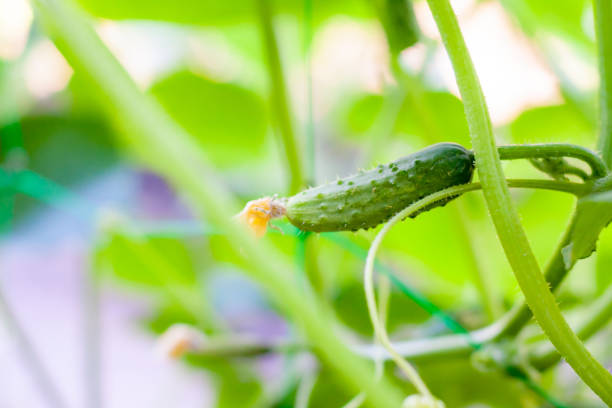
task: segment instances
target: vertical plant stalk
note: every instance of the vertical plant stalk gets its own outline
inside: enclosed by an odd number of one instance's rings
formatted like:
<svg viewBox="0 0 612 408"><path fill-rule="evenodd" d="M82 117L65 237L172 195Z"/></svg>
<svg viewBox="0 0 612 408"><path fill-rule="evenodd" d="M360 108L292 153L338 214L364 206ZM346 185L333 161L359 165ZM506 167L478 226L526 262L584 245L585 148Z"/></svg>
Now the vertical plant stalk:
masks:
<svg viewBox="0 0 612 408"><path fill-rule="evenodd" d="M82 289L82 298L84 314L84 346L85 357L84 361L85 383L85 406L92 408L102 408L101 379L101 341L100 294L100 286L99 277L96 271L92 270L85 273Z"/></svg>
<svg viewBox="0 0 612 408"><path fill-rule="evenodd" d="M0 288L0 316L9 333L14 337L15 342L15 346L22 359L24 364L28 369L42 396L50 407L55 408L68 408L54 382L48 373L24 330L5 297L2 288Z"/></svg>
<svg viewBox="0 0 612 408"><path fill-rule="evenodd" d="M601 153L604 160L608 167L612 167L612 1L608 0L594 0L593 4L595 28L598 50L598 60L600 79L599 111L600 121L598 148Z"/></svg>
<svg viewBox="0 0 612 408"><path fill-rule="evenodd" d="M566 322L535 259L513 203L504 177L498 152L496 147L490 119L482 90L454 13L448 0L427 0L441 35L452 64L463 101L476 159L476 164L482 185L485 199L500 241L526 300L540 326L556 348L587 385L609 405L612 406L612 375L599 363L590 354Z"/></svg>
<svg viewBox="0 0 612 408"><path fill-rule="evenodd" d="M192 137L173 121L157 102L143 94L96 34L83 12L70 0L31 0L36 12L51 38L76 72L83 74L98 91L93 93L126 131L123 137L136 154L162 174L179 190L185 192L193 204L195 213L211 222L212 226L225 234L234 251L249 260L249 268L244 271L257 281L284 313L301 329L318 357L336 373L340 382L350 392L366 391L368 406L380 408L396 408L401 405L401 393L385 380L373 385L369 365L351 352L334 333L334 320L331 311L317 298L301 292L293 279L295 272L287 258L264 240L257 241L240 225L234 222L233 217L238 209L225 188L219 184L219 178L211 168L201 150Z"/></svg>
<svg viewBox="0 0 612 408"><path fill-rule="evenodd" d="M298 142L293 127L283 71L280 56L279 48L273 25L273 19L270 0L256 0L257 8L266 57L270 84L270 96L274 114L285 152L285 158L290 174L289 194L296 194L304 185L304 173L302 160L298 150Z"/></svg>
<svg viewBox="0 0 612 408"><path fill-rule="evenodd" d="M307 97L306 104L306 141L307 163L307 182L312 185L316 185L316 147L314 121L313 102L313 87L312 64L312 54L313 22L313 0L304 0L304 59L306 82L306 93Z"/></svg>

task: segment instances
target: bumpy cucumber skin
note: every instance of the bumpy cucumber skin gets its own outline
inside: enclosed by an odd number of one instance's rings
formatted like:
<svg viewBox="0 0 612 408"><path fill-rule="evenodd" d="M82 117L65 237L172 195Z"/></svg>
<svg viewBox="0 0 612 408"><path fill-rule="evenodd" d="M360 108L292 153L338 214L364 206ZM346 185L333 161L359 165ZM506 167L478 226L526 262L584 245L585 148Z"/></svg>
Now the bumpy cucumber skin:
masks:
<svg viewBox="0 0 612 408"><path fill-rule="evenodd" d="M340 231L353 231L372 228L384 222L412 203L430 194L455 185L465 184L471 181L474 167L474 157L472 152L457 144L451 143L438 143L386 165L381 165L373 169L334 182L309 189L287 199L286 206L286 215L290 222L302 230L317 232ZM444 205L453 198L435 203L424 210Z"/></svg>

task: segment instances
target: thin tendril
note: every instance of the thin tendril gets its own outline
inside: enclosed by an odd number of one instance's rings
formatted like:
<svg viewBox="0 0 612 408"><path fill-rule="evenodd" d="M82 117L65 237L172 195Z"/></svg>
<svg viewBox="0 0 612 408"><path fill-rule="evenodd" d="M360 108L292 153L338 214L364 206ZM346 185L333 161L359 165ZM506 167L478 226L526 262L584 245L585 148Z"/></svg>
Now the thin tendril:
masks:
<svg viewBox="0 0 612 408"><path fill-rule="evenodd" d="M384 324L377 309L374 288L373 277L376 254L384 237L393 226L410 215L430 204L445 198L450 197L480 188L480 184L475 183L451 187L430 195L412 204L392 217L383 227L377 235L371 245L366 260L366 264L364 270L364 286L367 305L369 314L377 339L387 351L394 361L420 393L425 396L433 397L426 385L414 367L403 358L394 348L390 341Z"/></svg>
<svg viewBox="0 0 612 408"><path fill-rule="evenodd" d="M388 277L383 275L380 279L378 289L379 293L378 296L379 301L378 312L379 318L383 327L386 327L388 313L388 309L391 291L391 283ZM384 373L384 357L379 353L375 358L375 382L378 382ZM364 392L361 392L341 408L357 408L361 406L365 400L366 396ZM376 335L375 333L374 343L377 343Z"/></svg>
<svg viewBox="0 0 612 408"><path fill-rule="evenodd" d="M377 310L374 289L373 277L376 254L384 238L394 225L431 204L447 198L459 195L464 193L482 189L480 182L462 185L454 186L437 192L425 197L410 205L392 217L382 228L376 236L369 249L364 270L364 285L368 310L374 329L377 338L397 365L406 375L421 394L432 397L430 392L414 367L403 358L394 348L390 341L384 325ZM577 195L581 194L580 184L547 180L508 180L508 184L513 187L525 187L549 189L572 193Z"/></svg>

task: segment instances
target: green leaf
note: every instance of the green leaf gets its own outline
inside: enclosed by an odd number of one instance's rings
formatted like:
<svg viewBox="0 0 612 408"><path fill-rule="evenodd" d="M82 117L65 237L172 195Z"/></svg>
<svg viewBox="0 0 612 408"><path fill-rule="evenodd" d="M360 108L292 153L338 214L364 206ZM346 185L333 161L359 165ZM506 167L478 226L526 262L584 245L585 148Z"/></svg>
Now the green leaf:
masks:
<svg viewBox="0 0 612 408"><path fill-rule="evenodd" d="M503 5L510 13L515 15L519 21L526 24L531 31L537 29L537 35L542 31L547 31L577 44L592 48L593 41L586 33L584 29L583 18L587 11L585 6L589 3L585 0L559 0L554 3L554 7L550 7L550 1L546 0L503 0Z"/></svg>
<svg viewBox="0 0 612 408"><path fill-rule="evenodd" d="M247 408L257 405L263 393L263 386L251 375L246 374L239 369L232 368L232 373L224 373L218 386L217 403L217 408Z"/></svg>
<svg viewBox="0 0 612 408"><path fill-rule="evenodd" d="M99 173L116 162L117 157L113 141L113 134L106 122L96 116L84 115L58 114L60 115L40 115L26 116L20 120L20 128L23 147L28 155L28 168L45 176L61 184L71 184L80 182ZM0 140L4 141L14 131L14 126L6 126L0 129Z"/></svg>
<svg viewBox="0 0 612 408"><path fill-rule="evenodd" d="M196 138L210 159L218 165L235 165L237 161L253 160L262 151L267 127L267 115L263 100L254 92L240 86L228 83L220 83L182 70L156 83L151 90L170 115L176 120L192 135Z"/></svg>
<svg viewBox="0 0 612 408"><path fill-rule="evenodd" d="M252 0L236 0L230 1L208 0L178 0L170 2L166 0L79 0L80 4L93 15L109 19L138 19L168 21L186 24L201 25L219 25L240 23L254 20L256 13L256 2ZM314 18L318 20L336 14L349 14L357 16L371 15L371 11L366 3L358 0L339 0L335 1L313 0ZM278 13L292 14L301 18L303 14L303 2L299 0L274 1L274 8Z"/></svg>
<svg viewBox="0 0 612 408"><path fill-rule="evenodd" d="M391 127L394 135L417 136L427 144L443 141L452 141L469 147L469 133L462 103L457 97L447 92L431 91L426 91L420 100L405 98L396 116L392 118L394 123ZM336 110L337 124L343 134L358 138L368 135L380 115L384 115L383 109L386 104L393 104L389 99L398 96L392 93L386 95L374 94L359 94L350 99ZM436 115L428 118L422 115L422 111L433 111ZM421 104L420 108L414 104ZM442 117L445 120L437 120ZM378 138L382 135L374 135Z"/></svg>
<svg viewBox="0 0 612 408"><path fill-rule="evenodd" d="M554 7L550 7L550 2L547 0L523 0L524 3L528 5L536 16L539 24L571 40L587 43L593 42L587 36L583 28L583 17L587 3L589 3L585 0L557 0Z"/></svg>
<svg viewBox="0 0 612 408"><path fill-rule="evenodd" d="M571 239L569 244L562 250L564 262L567 269L571 268L577 260L589 257L596 249L596 244L601 232L612 220L612 191L605 191L593 193L579 199L576 211L576 218L571 230L570 235Z"/></svg>
<svg viewBox="0 0 612 408"><path fill-rule="evenodd" d="M354 395L349 394L341 387L340 380L330 369L324 366L321 370L313 387L309 402L309 407L326 408L333 408L342 407L354 397Z"/></svg>
<svg viewBox="0 0 612 408"><path fill-rule="evenodd" d="M583 144L593 142L594 130L588 121L574 105L570 104L558 105L539 107L524 111L507 127L513 142L520 143L529 143L559 141Z"/></svg>
<svg viewBox="0 0 612 408"><path fill-rule="evenodd" d="M360 281L355 283L342 289L338 294L334 301L334 308L340 320L349 327L361 334L370 336L373 334L372 327L365 300L363 285ZM403 325L408 324L415 324L422 323L427 320L430 316L412 300L395 290L391 294L388 312L388 331L391 333Z"/></svg>
<svg viewBox="0 0 612 408"><path fill-rule="evenodd" d="M190 255L184 244L180 240L164 238L138 239L123 235L114 232L105 246L101 248L101 255L107 262L114 276L125 283L148 287L163 287L170 284L192 286L196 285L196 272Z"/></svg>
<svg viewBox="0 0 612 408"><path fill-rule="evenodd" d="M365 135L366 133L374 123L382 108L384 97L378 94L359 94L346 106L340 109L340 126L344 128L346 134L359 137Z"/></svg>
<svg viewBox="0 0 612 408"><path fill-rule="evenodd" d="M497 372L481 372L474 368L467 359L447 359L428 363L418 367L420 373L433 394L438 398L446 403L446 407L456 407L481 406L501 408L529 407L534 408L540 406L538 397L521 382L503 373Z"/></svg>
<svg viewBox="0 0 612 408"><path fill-rule="evenodd" d="M261 399L263 396L263 388L261 383L248 362L235 362L224 359L212 357L204 357L193 354L186 357L187 361L191 364L202 369L205 369L213 374L213 378L216 380L217 400L215 406L218 408L247 408L255 406L261 406Z"/></svg>

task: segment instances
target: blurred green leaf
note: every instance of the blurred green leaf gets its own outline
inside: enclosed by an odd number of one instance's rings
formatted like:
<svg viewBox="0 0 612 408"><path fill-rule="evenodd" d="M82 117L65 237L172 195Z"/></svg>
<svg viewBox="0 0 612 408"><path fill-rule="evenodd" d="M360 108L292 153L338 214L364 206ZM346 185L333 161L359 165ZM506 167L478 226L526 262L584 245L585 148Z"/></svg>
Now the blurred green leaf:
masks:
<svg viewBox="0 0 612 408"><path fill-rule="evenodd" d="M187 361L193 365L205 369L211 373L216 381L217 400L215 406L218 408L247 408L255 406L261 406L261 399L263 395L263 388L261 383L255 374L250 364L243 362L234 362L223 359L211 357L205 357L194 355L187 355Z"/></svg>
<svg viewBox="0 0 612 408"><path fill-rule="evenodd" d="M355 395L350 395L346 393L339 383L339 379L324 366L319 373L311 394L309 402L309 407L326 408L334 408L343 407Z"/></svg>
<svg viewBox="0 0 612 408"><path fill-rule="evenodd" d="M594 130L590 124L573 104L563 104L557 105L533 108L525 111L516 118L508 127L511 140L516 143L557 142L569 142L581 144L591 144L594 140Z"/></svg>
<svg viewBox="0 0 612 408"><path fill-rule="evenodd" d="M456 359L449 359L419 366L419 371L430 388L433 394L445 402L447 407L467 407L471 404L483 404L483 406L499 408L514 408L518 407L529 408L541 407L541 401L518 380L498 372L481 372L472 367L469 361Z"/></svg>
<svg viewBox="0 0 612 408"><path fill-rule="evenodd" d="M555 7L550 7L550 2L546 0L503 0L502 4L511 14L515 16L520 24L524 26L526 32L530 35L540 35L545 31L570 41L584 49L588 49L594 52L594 42L584 29L585 13L589 12L586 6L590 3L586 0L563 0L555 2Z"/></svg>
<svg viewBox="0 0 612 408"><path fill-rule="evenodd" d="M154 84L151 90L170 115L176 120L192 135L196 138L211 160L218 165L235 165L237 161L253 160L262 151L267 127L267 113L262 99L254 92L234 84L216 82L182 70Z"/></svg>
<svg viewBox="0 0 612 408"><path fill-rule="evenodd" d="M192 287L196 282L196 272L190 256L184 244L179 240L168 238L133 238L125 235L113 234L106 245L102 247L100 255L108 262L115 277L127 283L150 287L163 287L169 284L178 284ZM163 263L156 263L158 259L163 259Z"/></svg>
<svg viewBox="0 0 612 408"><path fill-rule="evenodd" d="M373 332L365 300L363 285L360 281L340 290L334 301L334 309L342 322L360 334L367 336L372 336ZM387 327L391 333L401 326L407 324L417 324L426 321L430 316L414 302L405 295L394 290L391 295L389 306Z"/></svg>
<svg viewBox="0 0 612 408"><path fill-rule="evenodd" d="M404 98L400 108L393 120L393 126L389 126L395 135L416 136L427 144L443 141L452 141L466 146L470 146L469 133L462 103L458 98L448 92L426 91L421 98ZM359 138L368 135L375 123L383 113L384 106L390 102L385 99L396 97L393 93L383 95L366 93L356 95L337 109L334 113L338 116L337 122L340 130L343 134ZM422 115L425 112L432 112L431 116ZM376 137L380 137L385 135L371 135Z"/></svg>
<svg viewBox="0 0 612 408"><path fill-rule="evenodd" d="M109 19L137 19L156 20L198 25L214 25L233 24L252 20L256 14L255 8L256 2L252 0L235 0L231 1L205 0L181 0L170 2L163 0L132 0L128 1L116 0L79 0L82 6L93 15ZM346 14L358 16L371 15L372 12L366 3L358 0L339 0L335 1L313 0L313 8L315 12L315 19L318 20L336 14ZM278 13L291 14L302 17L304 4L301 0L274 1L274 8Z"/></svg>
<svg viewBox="0 0 612 408"><path fill-rule="evenodd" d="M397 261L403 258L406 263L413 266L409 274L419 271L413 278L418 282L426 279L431 282L435 281L435 277L443 278L448 286L444 287L442 282L435 283L443 285L439 287L440 292L449 295L446 291L454 285L461 285L472 280L472 272L464 254L465 247L462 238L457 229L453 213L446 208L441 208L424 213L413 219L407 220L395 226L389 233L384 243L385 250L393 253L393 257ZM444 256L440 256L440 251L444 252ZM448 207L454 204L449 202Z"/></svg>
<svg viewBox="0 0 612 408"><path fill-rule="evenodd" d="M245 373L242 370L232 367L230 372L227 371L223 373L217 392L217 408L248 408L256 405L263 393L263 389L261 383L252 376ZM219 371L217 368L217 373L219 376Z"/></svg>
<svg viewBox="0 0 612 408"><path fill-rule="evenodd" d="M530 243L537 258L541 265L545 264L555 249L559 239L566 227L576 201L575 197L567 194L556 192L537 190L515 190L513 194L517 203L523 224L529 237ZM545 212L542 209L542 202L554 202L555 205L548 206Z"/></svg>
<svg viewBox="0 0 612 408"><path fill-rule="evenodd" d="M105 122L96 117L66 114L50 115L26 116L20 120L21 138L25 149L28 155L28 168L45 176L61 184L67 185L76 183L92 177L116 162L117 156L113 142L113 134ZM5 140L5 133L14 134L14 126L8 126L0 129L0 140Z"/></svg>
<svg viewBox="0 0 612 408"><path fill-rule="evenodd" d="M346 135L355 136L365 136L366 132L372 127L376 118L380 113L383 104L384 96L377 94L360 94L349 100L348 105L340 109L345 111L340 113L340 126L344 128Z"/></svg>
<svg viewBox="0 0 612 408"><path fill-rule="evenodd" d="M174 324L181 323L197 326L198 322L193 315L185 311L185 310L174 303L166 303L156 309L152 315L145 321L146 327L156 334L161 334Z"/></svg>
<svg viewBox="0 0 612 408"><path fill-rule="evenodd" d="M556 34L572 40L587 44L592 42L586 34L583 28L583 20L586 10L586 5L591 3L585 0L559 0L554 2L554 7L551 7L551 3L546 0L513 0L521 3L531 11L537 20L539 27L545 27Z"/></svg>

